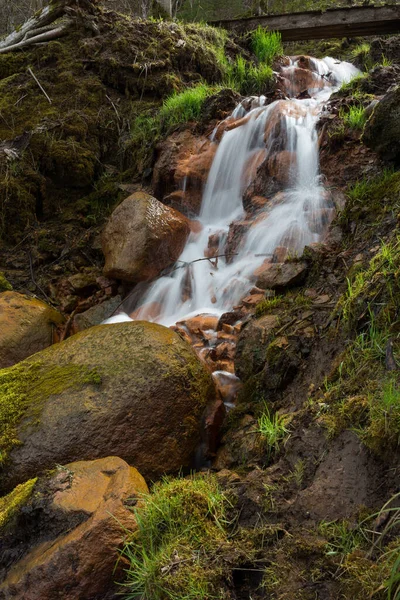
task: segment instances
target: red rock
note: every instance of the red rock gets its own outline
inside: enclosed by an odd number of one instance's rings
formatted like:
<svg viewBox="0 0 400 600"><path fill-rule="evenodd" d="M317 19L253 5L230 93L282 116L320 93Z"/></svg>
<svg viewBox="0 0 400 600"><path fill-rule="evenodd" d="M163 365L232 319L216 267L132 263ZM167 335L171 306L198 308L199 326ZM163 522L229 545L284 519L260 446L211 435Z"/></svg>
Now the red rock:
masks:
<svg viewBox="0 0 400 600"><path fill-rule="evenodd" d="M199 315L190 318L185 321L178 322L178 326L182 324L186 326L190 333L195 334L201 333L203 331L212 330L216 330L217 325L219 320L217 316L211 315Z"/></svg>
<svg viewBox="0 0 400 600"><path fill-rule="evenodd" d="M242 177L242 183L245 188L249 186L256 176L257 172L259 168L267 158L267 153L266 149L261 149L254 152L245 165Z"/></svg>
<svg viewBox="0 0 400 600"><path fill-rule="evenodd" d="M266 198L262 196L254 196L250 198L249 198L247 202L246 203L246 210L252 212L262 209L265 207L269 200Z"/></svg>
<svg viewBox="0 0 400 600"><path fill-rule="evenodd" d="M231 334L233 334L234 330L234 328L233 326L226 323L223 323L222 325L222 329L224 333Z"/></svg>
<svg viewBox="0 0 400 600"><path fill-rule="evenodd" d="M274 251L271 261L273 263L282 263L286 260L288 253L288 248L284 246L278 246Z"/></svg>
<svg viewBox="0 0 400 600"><path fill-rule="evenodd" d="M288 185L292 179L293 175L296 165L296 158L295 153L284 150L271 156L268 160L268 168L270 176L275 178L278 182L284 185Z"/></svg>
<svg viewBox="0 0 400 600"><path fill-rule="evenodd" d="M255 306L262 301L265 297L264 293L260 294L253 294L248 296L242 300L242 302L245 306L249 307L253 307Z"/></svg>
<svg viewBox="0 0 400 600"><path fill-rule="evenodd" d="M270 258L266 258L260 266L256 269L255 268L254 275L256 277L260 277L270 269L272 265L272 261Z"/></svg>
<svg viewBox="0 0 400 600"><path fill-rule="evenodd" d="M208 244L207 248L204 253L205 257L212 258L217 257L220 253L220 246L221 238L223 234L223 232L218 232L209 236Z"/></svg>
<svg viewBox="0 0 400 600"><path fill-rule="evenodd" d="M152 302L143 305L138 308L129 314L130 318L134 320L139 320L154 321L160 314L162 309L162 305L157 302Z"/></svg>
<svg viewBox="0 0 400 600"><path fill-rule="evenodd" d="M176 175L176 171L180 162L191 156L197 156L201 149L209 147L210 143L208 138L201 136L196 136L191 131L187 130L175 132L160 144L158 148L158 156L153 171L153 186L155 195L159 198L163 198L175 190L180 186L181 180Z"/></svg>

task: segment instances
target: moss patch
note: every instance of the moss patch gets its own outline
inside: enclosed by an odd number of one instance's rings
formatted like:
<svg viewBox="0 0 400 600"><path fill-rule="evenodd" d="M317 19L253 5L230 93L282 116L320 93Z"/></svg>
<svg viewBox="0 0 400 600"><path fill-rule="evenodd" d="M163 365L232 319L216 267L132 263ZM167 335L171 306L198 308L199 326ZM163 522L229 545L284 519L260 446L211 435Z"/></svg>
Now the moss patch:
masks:
<svg viewBox="0 0 400 600"><path fill-rule="evenodd" d="M90 369L83 365L46 366L46 368L39 362L30 363L24 362L0 371L0 464L4 463L12 447L20 443L17 433L17 426L28 408L38 415L40 408L47 398L54 394L58 394L65 390L76 388L88 384L101 384L101 378L95 369Z"/></svg>
<svg viewBox="0 0 400 600"><path fill-rule="evenodd" d="M14 515L18 512L19 508L27 502L31 495L37 481L37 477L33 479L29 480L23 484L18 485L14 490L4 497L0 498L0 530L5 526Z"/></svg>
<svg viewBox="0 0 400 600"><path fill-rule="evenodd" d="M3 272L0 272L0 292L8 291L12 291L12 286L8 281L5 276Z"/></svg>

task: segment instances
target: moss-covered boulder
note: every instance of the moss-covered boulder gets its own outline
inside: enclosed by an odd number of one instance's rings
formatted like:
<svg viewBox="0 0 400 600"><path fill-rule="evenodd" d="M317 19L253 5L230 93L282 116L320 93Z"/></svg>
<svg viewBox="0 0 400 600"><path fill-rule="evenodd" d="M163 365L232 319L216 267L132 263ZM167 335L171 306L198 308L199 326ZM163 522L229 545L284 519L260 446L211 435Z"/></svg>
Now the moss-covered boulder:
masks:
<svg viewBox="0 0 400 600"><path fill-rule="evenodd" d="M176 210L166 206L150 195L141 191L133 194L124 200L113 212L102 234L102 246L106 261L104 272L107 277L121 279L125 281L137 282L150 279L159 275L162 270L174 264L182 252L190 232L189 224L186 218Z"/></svg>
<svg viewBox="0 0 400 600"><path fill-rule="evenodd" d="M130 506L140 505L142 495L148 493L147 485L136 469L117 457L109 457L93 461L80 461L60 467L43 477L21 484L7 496L0 499L0 516L3 504L14 508L4 524L0 521L1 548L0 565L0 599L8 598L52 600L57 597L69 600L104 598L111 590L115 591L114 581L120 575L114 569L118 556L118 549L128 532L136 530L136 521Z"/></svg>
<svg viewBox="0 0 400 600"><path fill-rule="evenodd" d="M60 313L39 299L29 297L13 291L0 292L0 368L8 367L45 348L53 343L57 327L63 323L64 319Z"/></svg>
<svg viewBox="0 0 400 600"><path fill-rule="evenodd" d="M396 86L393 90L389 91L376 106L371 116L367 122L363 134L362 141L374 150L385 160L399 164L400 162L400 86Z"/></svg>
<svg viewBox="0 0 400 600"><path fill-rule="evenodd" d="M174 472L190 464L192 454L199 440L199 422L205 406L213 392L212 378L190 346L171 330L160 325L141 321L109 325L100 325L84 331L59 344L45 350L11 368L0 371L0 440L2 471L2 486L8 488L58 464L115 455L135 465L145 477L158 476L165 472Z"/></svg>

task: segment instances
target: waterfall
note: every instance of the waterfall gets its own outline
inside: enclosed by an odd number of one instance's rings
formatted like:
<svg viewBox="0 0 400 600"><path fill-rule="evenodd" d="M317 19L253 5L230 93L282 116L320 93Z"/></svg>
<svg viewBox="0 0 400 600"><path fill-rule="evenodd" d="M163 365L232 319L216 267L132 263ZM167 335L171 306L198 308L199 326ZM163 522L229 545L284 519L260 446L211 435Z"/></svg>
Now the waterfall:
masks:
<svg viewBox="0 0 400 600"><path fill-rule="evenodd" d="M309 80L307 98L296 100L296 78L299 71L304 75L304 57L290 59L290 65L280 70L286 98L267 105L264 97L247 99L239 104L230 117L217 149L204 191L199 218L201 230L190 235L185 248L171 273L155 280L137 300L135 307L135 319L149 318L145 307L155 302L159 307L159 315L153 320L168 326L197 314L204 313L218 316L232 309L251 288L256 280L255 272L280 246L292 254L300 255L306 245L320 240L333 216L333 204L329 192L324 188L319 172L317 121L332 92L359 73L353 65L328 57L323 60L308 59L306 74ZM269 161L284 182L279 189L266 194L265 205L249 216L243 205L243 197L256 172L257 161ZM226 244L232 223L242 224L245 231L232 255L227 255ZM216 250L208 260L204 260L211 239ZM129 315L121 314L107 321L129 320Z"/></svg>

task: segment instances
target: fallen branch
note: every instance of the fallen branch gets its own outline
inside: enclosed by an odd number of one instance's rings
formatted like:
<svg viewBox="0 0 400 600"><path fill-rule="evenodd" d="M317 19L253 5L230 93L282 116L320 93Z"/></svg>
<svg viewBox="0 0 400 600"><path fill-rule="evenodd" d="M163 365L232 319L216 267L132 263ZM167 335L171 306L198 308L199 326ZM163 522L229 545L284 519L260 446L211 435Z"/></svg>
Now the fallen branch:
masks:
<svg viewBox="0 0 400 600"><path fill-rule="evenodd" d="M52 101L42 86L37 78L34 74L31 68L29 66L28 71L29 73L33 78L51 105Z"/></svg>

